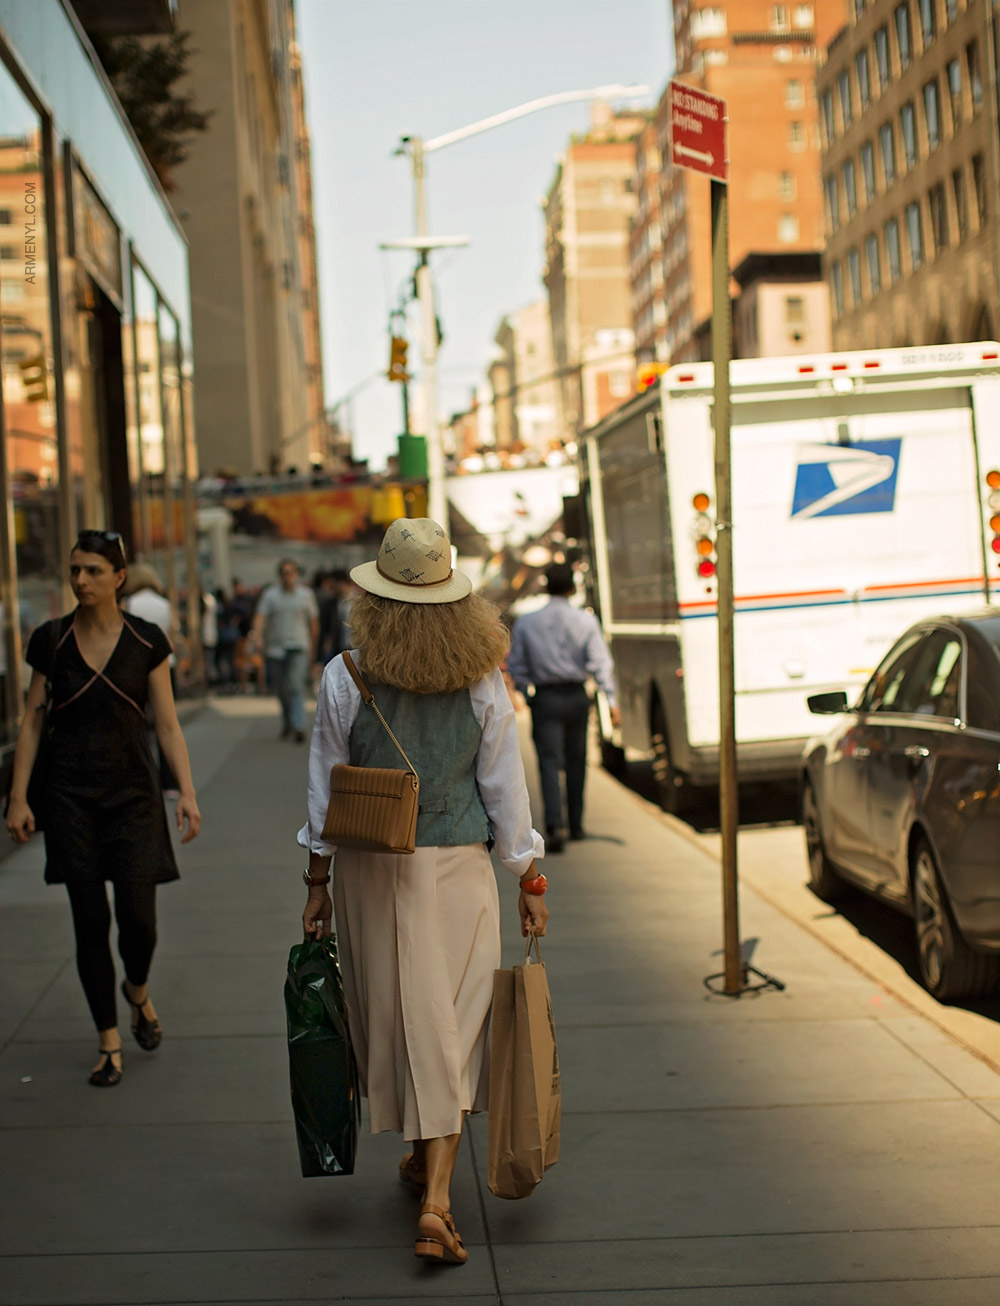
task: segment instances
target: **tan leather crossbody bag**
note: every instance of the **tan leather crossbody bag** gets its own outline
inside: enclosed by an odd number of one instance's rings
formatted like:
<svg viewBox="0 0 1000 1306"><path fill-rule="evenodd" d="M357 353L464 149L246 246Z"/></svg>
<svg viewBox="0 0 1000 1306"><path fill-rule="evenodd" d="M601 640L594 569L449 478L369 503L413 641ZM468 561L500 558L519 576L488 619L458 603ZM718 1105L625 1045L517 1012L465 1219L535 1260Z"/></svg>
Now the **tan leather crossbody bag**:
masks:
<svg viewBox="0 0 1000 1306"><path fill-rule="evenodd" d="M349 652L345 651L341 655L361 694L364 703L374 711L406 765L406 769L376 768L339 764L332 766L330 778L330 799L322 834L323 838L341 847L400 854L414 853L419 799L419 777L375 702L372 692L354 664Z"/></svg>

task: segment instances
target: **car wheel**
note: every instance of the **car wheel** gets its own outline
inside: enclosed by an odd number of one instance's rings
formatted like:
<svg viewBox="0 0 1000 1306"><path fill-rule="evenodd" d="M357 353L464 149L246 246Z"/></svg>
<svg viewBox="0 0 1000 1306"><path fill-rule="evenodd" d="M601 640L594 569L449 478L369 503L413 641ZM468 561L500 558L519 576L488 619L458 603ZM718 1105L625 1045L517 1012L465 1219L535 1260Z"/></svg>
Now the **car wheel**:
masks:
<svg viewBox="0 0 1000 1306"><path fill-rule="evenodd" d="M651 727L651 742L653 753L652 771L659 802L664 811L678 816L687 808L690 798L690 790L680 773L674 768L670 757L665 712L658 698L653 703Z"/></svg>
<svg viewBox="0 0 1000 1306"><path fill-rule="evenodd" d="M926 840L921 839L914 847L911 866L911 889L919 967L924 985L932 995L941 1000L992 995L1000 991L1000 959L972 951L965 942L958 929L932 851Z"/></svg>
<svg viewBox="0 0 1000 1306"><path fill-rule="evenodd" d="M847 887L835 870L827 855L819 817L819 809L813 785L807 780L803 786L802 805L802 821L806 842L809 871L808 886L815 895L824 901L831 902L844 895Z"/></svg>

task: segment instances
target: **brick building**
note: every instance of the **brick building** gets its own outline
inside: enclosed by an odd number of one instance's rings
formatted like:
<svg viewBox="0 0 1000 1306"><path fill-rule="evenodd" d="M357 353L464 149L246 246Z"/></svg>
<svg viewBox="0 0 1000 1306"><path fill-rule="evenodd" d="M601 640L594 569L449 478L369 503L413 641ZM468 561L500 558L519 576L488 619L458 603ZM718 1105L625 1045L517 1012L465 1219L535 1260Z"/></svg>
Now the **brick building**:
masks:
<svg viewBox="0 0 1000 1306"><path fill-rule="evenodd" d="M649 122L635 141L635 175L636 211L629 222L629 270L636 358L638 363L667 360L667 323L662 254L663 243L660 211L661 159L655 122Z"/></svg>
<svg viewBox="0 0 1000 1306"><path fill-rule="evenodd" d="M591 129L568 144L544 203L546 231L546 265L542 276L548 292L555 366L559 374L565 438L570 439L577 430L593 424L633 392L634 364L631 293L629 275L629 220L635 210L635 137L649 122L644 114L615 113L602 103L593 104Z"/></svg>
<svg viewBox="0 0 1000 1306"><path fill-rule="evenodd" d="M760 0L727 0L726 5L673 0L677 78L727 99L729 115L730 266L737 266L751 251L817 252L823 244L822 197L820 182L818 113L814 85L817 50L825 48L845 23L849 0L819 0L815 3L774 4ZM710 193L708 180L670 164L668 95L663 94L657 114L657 130L662 159L661 210L668 355L674 362L697 358L696 329L711 313L710 236Z"/></svg>
<svg viewBox="0 0 1000 1306"><path fill-rule="evenodd" d="M1000 7L992 0L856 0L848 24L831 44L817 80L823 135L823 177L828 242L824 262L831 295L835 348L918 345L994 338L1000 329L1000 194L997 80Z"/></svg>

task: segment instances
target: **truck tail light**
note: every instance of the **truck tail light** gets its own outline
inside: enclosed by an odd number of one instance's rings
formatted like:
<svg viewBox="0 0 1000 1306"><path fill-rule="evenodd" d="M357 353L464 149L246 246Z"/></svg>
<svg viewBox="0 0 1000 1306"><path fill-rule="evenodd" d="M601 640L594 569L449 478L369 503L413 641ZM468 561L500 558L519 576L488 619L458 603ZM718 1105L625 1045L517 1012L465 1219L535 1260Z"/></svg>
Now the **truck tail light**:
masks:
<svg viewBox="0 0 1000 1306"><path fill-rule="evenodd" d="M699 577L708 580L716 574L716 565L714 523L709 513L711 502L709 494L705 492L698 492L693 495L691 502L696 514L692 527L692 532L697 558L696 570Z"/></svg>

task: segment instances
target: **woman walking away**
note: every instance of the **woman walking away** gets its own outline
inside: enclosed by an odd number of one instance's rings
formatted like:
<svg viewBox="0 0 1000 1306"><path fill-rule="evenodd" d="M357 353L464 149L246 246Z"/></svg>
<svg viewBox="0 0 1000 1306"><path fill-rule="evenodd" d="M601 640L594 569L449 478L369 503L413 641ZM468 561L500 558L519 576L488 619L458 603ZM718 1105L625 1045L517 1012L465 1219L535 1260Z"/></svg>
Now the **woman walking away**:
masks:
<svg viewBox="0 0 1000 1306"><path fill-rule="evenodd" d="M353 654L381 710L421 779L415 854L397 855L337 849L322 838L333 764L398 768L398 754L374 713L364 705L342 656L329 662L321 683L310 755L307 822L297 837L309 851L308 896L302 921L307 935L326 936L335 911L351 1033L373 1133L394 1130L414 1145L399 1167L402 1181L423 1195L414 1254L427 1260L460 1264L469 1258L451 1216L450 1189L466 1113L487 1106L488 1071L484 1064L494 971L501 963L498 894L487 845L493 841L502 864L520 878L519 911L522 933L545 934L548 915L535 859L544 855L542 840L532 827L514 714L499 667L509 639L495 609L472 591L471 580L451 567L451 548L444 530L430 519L397 520L388 527L377 560L355 568L350 575L362 590L351 611L357 651ZM327 889L333 853L336 857L333 904Z"/></svg>
<svg viewBox="0 0 1000 1306"><path fill-rule="evenodd" d="M159 1046L162 1030L146 986L156 940L155 885L178 878L156 767L147 740L144 715L147 700L151 703L158 742L180 785L175 818L184 843L195 837L201 825L187 751L175 710L168 667L170 643L157 625L120 610L119 594L127 573L122 537L113 531L82 531L70 555L70 581L78 604L73 612L39 626L30 639L26 657L33 670L15 754L6 826L14 842L27 843L37 819L27 800L28 784L44 728L49 735L42 798L47 882L67 885L75 930L78 971L98 1033L100 1057L88 1080L97 1087L115 1086L122 1078L122 1045L117 1026L115 972L109 944L110 912L104 881L112 881L119 949L126 973L121 989L131 1009L131 1033L147 1052ZM48 714L45 710L47 680L50 686Z"/></svg>

